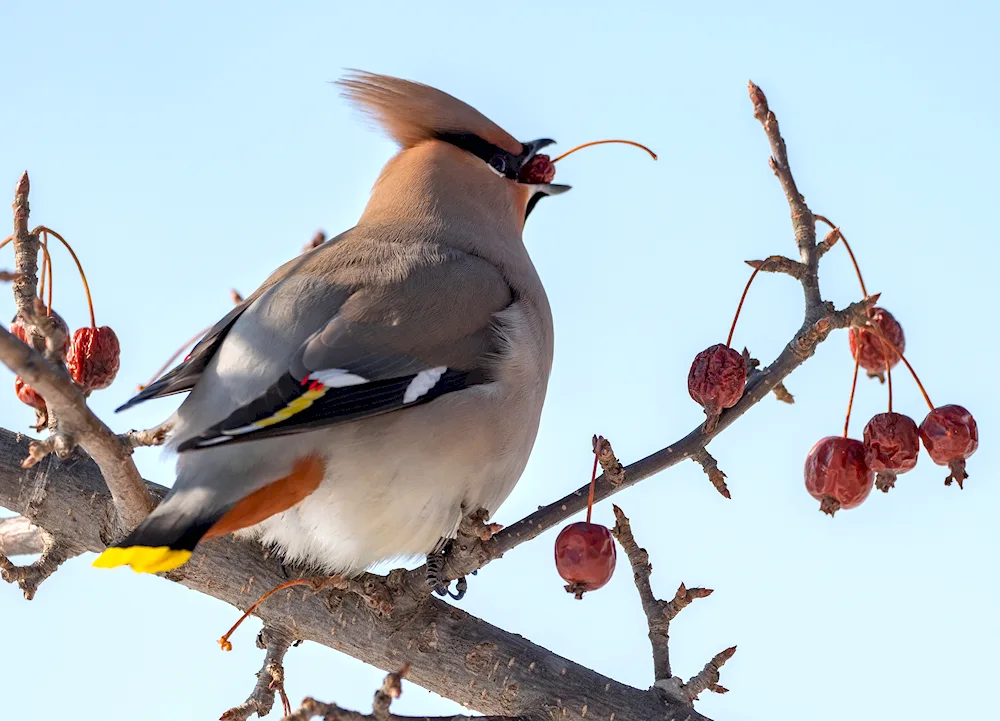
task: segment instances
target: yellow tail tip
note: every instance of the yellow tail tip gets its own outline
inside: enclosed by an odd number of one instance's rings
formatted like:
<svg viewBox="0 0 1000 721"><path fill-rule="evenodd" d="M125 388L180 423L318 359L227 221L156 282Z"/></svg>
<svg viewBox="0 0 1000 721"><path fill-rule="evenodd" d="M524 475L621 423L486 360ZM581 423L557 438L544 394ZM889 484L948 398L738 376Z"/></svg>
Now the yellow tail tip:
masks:
<svg viewBox="0 0 1000 721"><path fill-rule="evenodd" d="M192 552L185 550L176 550L165 546L157 547L135 546L131 547L112 547L107 549L96 558L91 566L99 568L114 568L127 565L135 572L153 574L172 570L184 564L190 559Z"/></svg>

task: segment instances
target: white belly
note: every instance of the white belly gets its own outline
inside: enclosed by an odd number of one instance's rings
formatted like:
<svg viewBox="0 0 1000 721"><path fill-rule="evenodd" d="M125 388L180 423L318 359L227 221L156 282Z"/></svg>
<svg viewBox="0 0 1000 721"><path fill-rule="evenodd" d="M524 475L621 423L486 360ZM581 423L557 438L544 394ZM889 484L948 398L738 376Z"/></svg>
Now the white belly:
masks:
<svg viewBox="0 0 1000 721"><path fill-rule="evenodd" d="M430 553L442 537L453 537L463 516L482 507L493 513L513 489L525 466L537 428L538 417L525 417L522 423L497 424L499 413L512 411L493 383L437 399L430 404L335 428L317 435L323 445L315 450L327 461L324 479L315 492L291 509L271 517L243 533L279 550L286 561L301 563L325 573L355 573L383 560L404 560ZM444 428L421 417L441 411L441 405L451 405L450 415L462 419L455 427ZM401 422L409 428L405 435L398 432ZM512 429L505 434L499 427Z"/></svg>

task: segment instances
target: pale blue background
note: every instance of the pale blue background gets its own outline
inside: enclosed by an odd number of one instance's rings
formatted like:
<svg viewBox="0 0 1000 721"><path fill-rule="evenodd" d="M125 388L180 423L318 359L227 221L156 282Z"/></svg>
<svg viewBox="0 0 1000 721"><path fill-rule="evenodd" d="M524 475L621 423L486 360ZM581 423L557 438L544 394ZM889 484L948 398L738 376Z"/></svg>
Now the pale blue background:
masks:
<svg viewBox="0 0 1000 721"><path fill-rule="evenodd" d="M3 3L0 54L0 200L26 167L32 175L32 221L53 226L74 242L92 277L99 321L114 326L124 343L117 385L93 397L93 407L120 430L152 424L170 413L175 401L155 402L122 416L109 415L182 341L229 310L228 287L248 293L321 227L334 234L353 224L392 145L365 125L327 83L349 66L419 79L469 101L523 140L547 135L569 145L606 136L641 139L661 153L658 164L630 148L596 148L559 164L559 179L576 189L540 205L525 234L557 317L556 359L540 436L524 480L496 518L506 524L588 480L590 434L605 433L628 462L681 437L701 419L684 386L693 354L723 339L747 272L743 259L794 251L784 198L766 163L769 149L745 94L748 77L762 85L781 121L797 179L812 208L838 221L857 250L871 288L905 325L908 351L937 403L964 403L977 415L983 440L964 493L941 485L945 472L925 458L894 492L829 520L802 488L801 464L812 443L841 429L851 367L845 336L837 335L788 383L798 402L793 408L767 399L710 448L729 475L734 500L721 499L695 464L685 464L616 497L655 562L654 588L668 597L679 581L716 588L716 594L686 610L671 629L676 673L691 676L716 652L735 642L740 650L724 671L725 697L705 695L698 709L721 720L993 717L998 642L996 393L995 252L1000 61L995 3L504 3L75 3ZM91 569L91 556L72 561L27 604L15 588L0 586L0 718L212 719L247 696L260 662L253 622L236 635L234 653L222 655L214 641L235 619L238 611L159 579ZM578 603L564 593L551 561L552 532L506 556L475 578L463 608L624 682L646 687L651 671L643 618L624 562L607 588ZM366 711L383 673L327 649L305 644L288 654L288 689L295 702L308 694ZM735 340L769 362L800 322L801 290L786 277L765 277L752 294ZM81 291L65 253L56 255L56 307L77 326L86 320ZM842 248L823 263L823 291L842 306L860 295ZM460 709L408 684L397 712L449 714ZM859 392L854 434L885 402L884 388L866 381ZM4 390L0 425L25 431L32 413ZM136 456L146 476L169 484L172 467L152 449ZM925 411L912 385L899 374L898 407L921 419ZM610 523L609 503L595 517Z"/></svg>

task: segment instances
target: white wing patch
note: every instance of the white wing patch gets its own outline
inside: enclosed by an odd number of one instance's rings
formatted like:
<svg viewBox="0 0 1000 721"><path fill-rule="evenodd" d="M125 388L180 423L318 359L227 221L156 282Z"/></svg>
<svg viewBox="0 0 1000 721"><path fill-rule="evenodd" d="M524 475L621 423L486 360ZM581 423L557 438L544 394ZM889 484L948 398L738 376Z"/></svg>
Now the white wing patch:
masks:
<svg viewBox="0 0 1000 721"><path fill-rule="evenodd" d="M350 373L343 369L330 369L312 373L309 377L314 380L318 381L328 387L335 388L345 387L367 383L368 379L355 374Z"/></svg>
<svg viewBox="0 0 1000 721"><path fill-rule="evenodd" d="M403 401L404 404L413 403L432 389L447 369L446 367L436 367L422 371L415 376L408 386L404 394Z"/></svg>

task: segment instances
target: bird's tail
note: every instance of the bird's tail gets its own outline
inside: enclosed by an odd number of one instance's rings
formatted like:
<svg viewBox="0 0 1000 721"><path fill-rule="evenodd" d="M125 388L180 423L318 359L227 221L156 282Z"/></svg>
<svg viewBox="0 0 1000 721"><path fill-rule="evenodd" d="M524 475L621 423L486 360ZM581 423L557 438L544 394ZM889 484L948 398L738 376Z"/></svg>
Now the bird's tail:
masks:
<svg viewBox="0 0 1000 721"><path fill-rule="evenodd" d="M185 502L184 494L179 494L161 503L138 527L123 540L106 549L93 563L94 568L113 568L126 565L141 573L159 573L177 568L189 560L195 547L224 513L224 509L215 509L208 516L203 509L191 508L191 504Z"/></svg>

